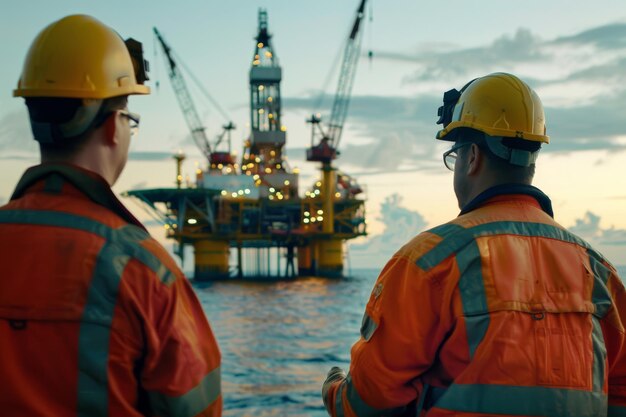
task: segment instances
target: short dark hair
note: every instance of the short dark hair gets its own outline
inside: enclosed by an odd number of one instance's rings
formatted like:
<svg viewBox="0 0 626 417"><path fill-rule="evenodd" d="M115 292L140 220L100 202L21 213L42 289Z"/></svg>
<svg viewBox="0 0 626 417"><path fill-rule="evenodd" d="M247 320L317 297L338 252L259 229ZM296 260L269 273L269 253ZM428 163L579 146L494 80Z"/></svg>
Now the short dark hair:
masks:
<svg viewBox="0 0 626 417"><path fill-rule="evenodd" d="M74 154L83 147L90 132L104 123L112 111L123 109L127 106L127 96L119 96L103 100L100 110L88 129L82 134L76 137L64 138L53 142L45 143L39 142L41 154L43 156L68 157ZM70 121L75 117L76 113L83 104L83 99L71 98L30 97L25 99L30 118L33 122L48 123L55 125L59 125Z"/></svg>
<svg viewBox="0 0 626 417"><path fill-rule="evenodd" d="M493 153L487 145L486 140L494 140L488 138L484 133L475 129L463 127L454 130L455 135L454 137L457 143L473 143L477 145L485 155L490 167L505 179L513 183L521 183L530 184L535 174L535 164L524 166L515 165ZM534 152L538 151L541 147L541 143L528 141L517 138L510 138L506 137L502 139L502 144L513 149L519 149Z"/></svg>

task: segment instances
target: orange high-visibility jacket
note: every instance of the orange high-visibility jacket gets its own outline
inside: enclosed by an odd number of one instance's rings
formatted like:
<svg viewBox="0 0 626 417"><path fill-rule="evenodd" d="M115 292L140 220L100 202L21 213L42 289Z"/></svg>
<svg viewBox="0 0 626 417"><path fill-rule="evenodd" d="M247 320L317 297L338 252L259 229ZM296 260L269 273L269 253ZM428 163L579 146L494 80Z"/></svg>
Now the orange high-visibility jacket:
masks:
<svg viewBox="0 0 626 417"><path fill-rule="evenodd" d="M528 186L506 186L490 190L472 205L477 206L448 223L421 234L396 253L381 272L367 305L359 340L352 348L349 376L332 385L326 398L331 416L415 415L416 407L426 417L461 416L509 416L586 417L626 416L626 348L625 344L626 298L624 287L615 270L599 253L553 220L548 198L536 188Z"/></svg>
<svg viewBox="0 0 626 417"><path fill-rule="evenodd" d="M11 416L220 416L222 407L220 384L220 354L212 332L192 288L174 261L117 199L104 180L91 172L67 165L40 165L26 171L9 203L0 208L0 398L0 416Z"/></svg>

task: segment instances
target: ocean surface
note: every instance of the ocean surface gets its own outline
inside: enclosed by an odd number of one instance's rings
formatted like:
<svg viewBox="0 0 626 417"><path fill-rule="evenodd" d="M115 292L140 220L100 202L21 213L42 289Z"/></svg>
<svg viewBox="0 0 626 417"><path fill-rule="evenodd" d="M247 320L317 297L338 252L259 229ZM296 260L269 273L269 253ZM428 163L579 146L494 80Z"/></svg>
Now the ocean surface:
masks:
<svg viewBox="0 0 626 417"><path fill-rule="evenodd" d="M321 386L327 372L333 365L348 369L350 347L357 340L363 312L379 270L352 270L351 277L342 279L302 278L291 281L259 282L236 281L196 284L194 286L216 336L222 353L222 386L225 416L258 417L281 416L327 416L321 398ZM621 277L626 279L626 267L618 267Z"/></svg>
<svg viewBox="0 0 626 417"><path fill-rule="evenodd" d="M278 416L327 416L321 398L321 387L327 372L333 365L348 369L351 345L358 340L361 321L365 306L380 270L353 270L350 277L341 279L301 278L295 280L267 282L231 281L193 285L197 293L218 341L222 355L222 386L225 416L259 417Z"/></svg>

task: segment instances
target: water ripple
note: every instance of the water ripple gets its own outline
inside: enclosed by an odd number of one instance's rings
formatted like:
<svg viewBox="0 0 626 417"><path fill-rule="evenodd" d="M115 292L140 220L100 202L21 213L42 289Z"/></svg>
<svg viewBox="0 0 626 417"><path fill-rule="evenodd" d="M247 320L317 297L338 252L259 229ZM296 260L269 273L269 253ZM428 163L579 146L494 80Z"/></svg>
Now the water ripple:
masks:
<svg viewBox="0 0 626 417"><path fill-rule="evenodd" d="M292 281L264 282L235 281L197 284L195 288L218 341L222 355L222 373L225 416L260 417L290 416L295 417L321 417L326 415L321 399L321 385L329 368L333 366L348 367L350 347L359 338L359 328L364 308L378 271L356 271L353 277L341 280L317 278L305 278Z"/></svg>

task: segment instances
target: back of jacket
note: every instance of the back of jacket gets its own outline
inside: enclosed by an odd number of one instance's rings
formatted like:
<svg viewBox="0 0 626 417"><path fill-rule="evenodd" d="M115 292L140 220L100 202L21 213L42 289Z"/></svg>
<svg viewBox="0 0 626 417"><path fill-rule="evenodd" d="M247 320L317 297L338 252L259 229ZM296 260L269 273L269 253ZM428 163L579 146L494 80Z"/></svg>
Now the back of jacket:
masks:
<svg viewBox="0 0 626 417"><path fill-rule="evenodd" d="M171 416L221 416L220 357L216 342L199 303L186 279L166 252L121 205L101 179L72 167L38 167L25 174L29 179L11 202L0 209L0 327L0 406L2 416L133 416L148 415Z"/></svg>
<svg viewBox="0 0 626 417"><path fill-rule="evenodd" d="M367 306L359 341L353 346L349 378L333 386L329 398L332 415L369 416L407 413L406 405L416 401L425 416L568 416L589 417L626 415L626 367L624 327L626 316L626 297L623 286L612 266L587 244L561 227L542 210L534 198L526 195L508 195L493 198L480 207L446 224L421 234L399 251L381 273Z"/></svg>

